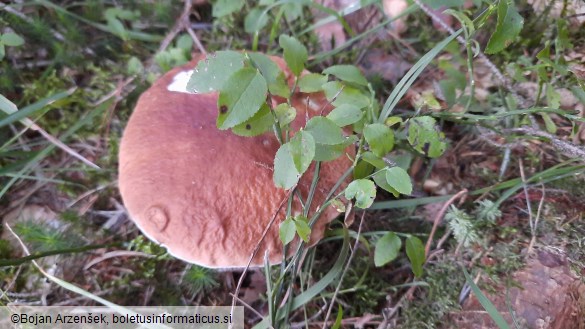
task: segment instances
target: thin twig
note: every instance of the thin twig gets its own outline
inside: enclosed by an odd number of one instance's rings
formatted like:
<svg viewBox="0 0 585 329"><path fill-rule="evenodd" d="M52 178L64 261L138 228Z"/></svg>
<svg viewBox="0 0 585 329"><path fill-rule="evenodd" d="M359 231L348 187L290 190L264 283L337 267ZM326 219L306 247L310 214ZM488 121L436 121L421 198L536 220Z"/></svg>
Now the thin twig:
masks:
<svg viewBox="0 0 585 329"><path fill-rule="evenodd" d="M437 214L434 219L433 226L428 238L425 248L425 258L428 257L433 239L434 235L448 208L453 202L468 192L467 189L463 189L452 197L447 201L445 203L441 209Z"/></svg>
<svg viewBox="0 0 585 329"><path fill-rule="evenodd" d="M544 203L546 190L545 189L544 184L541 184L541 191L542 195L538 206L537 212L534 223L534 231L531 232L532 237L528 247L527 250L526 256L528 257L530 255L535 242L536 242L536 239L538 224L541 214L542 208Z"/></svg>
<svg viewBox="0 0 585 329"><path fill-rule="evenodd" d="M207 51L206 50L202 44L194 31L191 27L187 25L186 28L186 30L193 40L195 44L199 50L202 54L207 55Z"/></svg>
<svg viewBox="0 0 585 329"><path fill-rule="evenodd" d="M535 229L534 227L532 209L527 187L526 180L523 163L522 158L519 158L519 169L522 182L522 185L526 201L527 211L527 212L529 216L529 223L532 236L534 236Z"/></svg>
<svg viewBox="0 0 585 329"><path fill-rule="evenodd" d="M585 150L584 148L562 140L557 137L540 130L529 127L523 127L519 128L506 129L506 132L515 133L520 133L544 138L549 139L553 147L562 153L570 157L576 158L580 158L585 160Z"/></svg>
<svg viewBox="0 0 585 329"><path fill-rule="evenodd" d="M230 295L246 308L248 309L261 319L263 318L262 314L261 314L250 305L232 293L229 293L229 296Z"/></svg>
<svg viewBox="0 0 585 329"><path fill-rule="evenodd" d="M188 26L189 20L189 16L191 12L193 4L192 5L192 0L185 0L184 8L179 18L173 27L170 31L161 42L158 49L157 54L165 50L180 31L184 30Z"/></svg>

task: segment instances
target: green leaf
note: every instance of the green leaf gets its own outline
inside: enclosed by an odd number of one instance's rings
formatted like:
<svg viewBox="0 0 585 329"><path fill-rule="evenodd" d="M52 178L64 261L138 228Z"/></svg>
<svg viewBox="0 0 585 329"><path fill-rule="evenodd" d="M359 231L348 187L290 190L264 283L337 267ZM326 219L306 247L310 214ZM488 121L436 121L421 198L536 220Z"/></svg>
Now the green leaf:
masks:
<svg viewBox="0 0 585 329"><path fill-rule="evenodd" d="M408 131L408 141L414 149L432 158L435 158L441 155L446 149L446 144L444 141L444 134L435 127L436 122L434 118L427 116L420 117L416 117L410 120L410 125Z"/></svg>
<svg viewBox="0 0 585 329"><path fill-rule="evenodd" d="M245 32L252 34L260 30L267 24L268 20L268 15L262 15L265 9L259 8L253 8L247 15L244 22L244 28Z"/></svg>
<svg viewBox="0 0 585 329"><path fill-rule="evenodd" d="M391 167L386 170L386 180L391 187L398 192L402 194L409 195L412 193L412 185L410 177L407 172L403 169L399 167Z"/></svg>
<svg viewBox="0 0 585 329"><path fill-rule="evenodd" d="M541 117L542 117L545 124L546 131L552 134L555 134L557 131L557 127L553 120L551 118L547 113L540 113Z"/></svg>
<svg viewBox="0 0 585 329"><path fill-rule="evenodd" d="M339 308L338 313L336 317L336 319L331 329L340 329L342 324L343 316L343 308L341 304L339 304Z"/></svg>
<svg viewBox="0 0 585 329"><path fill-rule="evenodd" d="M259 111L246 121L233 127L232 132L237 135L249 137L253 136L257 136L271 130L274 120L273 116L268 105L265 102L261 107Z"/></svg>
<svg viewBox="0 0 585 329"><path fill-rule="evenodd" d="M327 115L327 118L334 122L337 126L342 127L358 122L363 116L363 112L357 107L353 105L347 104L342 104L336 108Z"/></svg>
<svg viewBox="0 0 585 329"><path fill-rule="evenodd" d="M308 57L308 53L306 48L296 38L285 35L281 35L279 39L279 45L283 48L284 52L284 58L288 66L295 76L299 76L303 70L307 61Z"/></svg>
<svg viewBox="0 0 585 329"><path fill-rule="evenodd" d="M195 93L204 93L216 91L219 91L226 82L231 76L233 74L244 67L244 55L241 53L233 51L219 51L200 61L194 71L187 85L187 91Z"/></svg>
<svg viewBox="0 0 585 329"><path fill-rule="evenodd" d="M451 15L455 17L460 22L463 27L464 25L469 35L473 35L475 32L475 27L473 21L464 13L463 12L451 9L446 9L448 10L443 11L443 15Z"/></svg>
<svg viewBox="0 0 585 329"><path fill-rule="evenodd" d="M259 111L262 104L266 103L267 91L266 81L257 70L250 68L242 68L231 76L225 83L222 88L219 96L218 103L219 112L217 120L217 127L222 130L228 129L246 121Z"/></svg>
<svg viewBox="0 0 585 329"><path fill-rule="evenodd" d="M296 231L301 238L306 243L308 243L310 238L311 230L310 226L308 224L308 218L304 216L296 216L294 220Z"/></svg>
<svg viewBox="0 0 585 329"><path fill-rule="evenodd" d="M419 60L403 77L396 86L385 102L378 119L379 122L384 122L390 115L399 101L401 100L403 95L408 91L410 87L428 65L439 53L444 48L464 31L460 29L440 42L422 57Z"/></svg>
<svg viewBox="0 0 585 329"><path fill-rule="evenodd" d="M393 232L388 232L376 242L374 256L374 262L376 267L381 267L395 259L398 255L399 252L402 245L401 239Z"/></svg>
<svg viewBox="0 0 585 329"><path fill-rule="evenodd" d="M296 2L287 2L289 3L284 2L283 6L286 19L290 22L291 22L297 19L302 13L304 1L298 1Z"/></svg>
<svg viewBox="0 0 585 329"><path fill-rule="evenodd" d="M391 116L386 119L385 124L386 125L389 127L391 127L394 125L398 124L402 124L403 123L403 119L401 117L395 116Z"/></svg>
<svg viewBox="0 0 585 329"><path fill-rule="evenodd" d="M560 94L557 92L551 84L546 84L546 98L548 106L554 109L558 109L560 108L561 98Z"/></svg>
<svg viewBox="0 0 585 329"><path fill-rule="evenodd" d="M413 273L417 278L422 276L423 272L423 266L425 262L425 248L423 244L420 239L414 236L409 236L406 240L406 253L411 263Z"/></svg>
<svg viewBox="0 0 585 329"><path fill-rule="evenodd" d="M277 106L274 110L278 121L280 126L283 127L293 122L296 116L296 109L288 104L286 103L282 103Z"/></svg>
<svg viewBox="0 0 585 329"><path fill-rule="evenodd" d="M314 161L331 161L336 159L346 153L346 148L358 140L354 134L344 139L343 143L332 145L328 145L316 143L315 156Z"/></svg>
<svg viewBox="0 0 585 329"><path fill-rule="evenodd" d="M193 39L187 34L183 34L176 40L177 48L178 48L189 54L191 53L193 46Z"/></svg>
<svg viewBox="0 0 585 329"><path fill-rule="evenodd" d="M374 200L376 195L376 191L375 184L371 180L365 179L358 179L350 183L345 190L345 197L348 199L356 199L355 206L363 209L370 207Z"/></svg>
<svg viewBox="0 0 585 329"><path fill-rule="evenodd" d="M464 4L464 0L421 0L422 3L429 5L432 9L437 10L441 8L442 7L458 7L463 5Z"/></svg>
<svg viewBox="0 0 585 329"><path fill-rule="evenodd" d="M237 11L241 10L244 5L245 1L243 0L219 0L213 5L212 16L218 18L222 17L233 13Z"/></svg>
<svg viewBox="0 0 585 329"><path fill-rule="evenodd" d="M373 179L376 185L394 195L397 199L400 195L400 193L393 188L388 182L386 178L386 169L378 171L373 175Z"/></svg>
<svg viewBox="0 0 585 329"><path fill-rule="evenodd" d="M0 39L0 43L5 45L8 46L14 46L12 47L20 46L24 43L24 39L15 33L10 32L2 35L1 35Z"/></svg>
<svg viewBox="0 0 585 329"><path fill-rule="evenodd" d="M327 100L331 102L336 107L346 104L353 105L361 109L371 104L369 97L357 89L343 84L337 81L332 81L328 82L322 86L326 96Z"/></svg>
<svg viewBox="0 0 585 329"><path fill-rule="evenodd" d="M328 68L323 71L324 74L329 74L333 75L339 79L348 82L353 83L364 86L367 86L368 82L365 78L361 72L356 66L352 65L335 65Z"/></svg>
<svg viewBox="0 0 585 329"><path fill-rule="evenodd" d="M487 54L494 54L499 52L506 48L519 34L523 26L524 19L519 14L513 0L500 0L498 6L497 14L498 16L496 28L495 32L491 36L486 47L485 52Z"/></svg>
<svg viewBox="0 0 585 329"><path fill-rule="evenodd" d="M125 28L123 23L118 19L117 18L107 19L107 26L111 32L113 34L119 37L124 40L128 40L128 34Z"/></svg>
<svg viewBox="0 0 585 329"><path fill-rule="evenodd" d="M315 73L312 73L301 76L299 80L298 84L300 91L304 93L308 93L317 92L322 90L322 86L327 82L327 76Z"/></svg>
<svg viewBox="0 0 585 329"><path fill-rule="evenodd" d="M385 125L380 123L373 123L375 124L365 125L363 132L364 136L370 147L372 152L376 155L380 157L384 156L391 151L394 145L394 135L392 131Z"/></svg>
<svg viewBox="0 0 585 329"><path fill-rule="evenodd" d="M128 62L127 67L127 73L131 75L138 75L144 72L144 68L142 63L141 62L137 57L133 56L132 56Z"/></svg>
<svg viewBox="0 0 585 329"><path fill-rule="evenodd" d="M280 96L284 98L288 98L290 94L289 88L285 80L284 73L280 70L279 66L275 63L267 56L263 54L259 53L248 53L248 55L260 71L263 76L266 80L270 93L274 95Z"/></svg>
<svg viewBox="0 0 585 329"><path fill-rule="evenodd" d="M362 153L362 154L361 158L365 161L369 163L378 169L386 168L386 164L382 158L376 155L369 151L366 152Z"/></svg>
<svg viewBox="0 0 585 329"><path fill-rule="evenodd" d="M4 58L5 54L5 48L4 44L0 43L0 60L2 60Z"/></svg>
<svg viewBox="0 0 585 329"><path fill-rule="evenodd" d="M294 239L296 230L294 221L293 221L292 217L288 217L280 224L279 231L279 235L283 245L287 245L288 244Z"/></svg>
<svg viewBox="0 0 585 329"><path fill-rule="evenodd" d="M274 174L273 178L276 186L285 189L289 189L293 187L298 181L300 177L300 173L296 169L290 148L290 143L285 144L281 145L275 156L274 165Z"/></svg>
<svg viewBox="0 0 585 329"><path fill-rule="evenodd" d="M313 136L309 133L302 130L297 132L293 138L289 142L290 146L290 150L293 160L296 169L298 173L303 174L307 170L313 159L315 155L315 142Z"/></svg>
<svg viewBox="0 0 585 329"><path fill-rule="evenodd" d="M309 120L306 125L305 130L313 135L315 143L329 145L334 145L343 143L345 140L341 128L336 125L333 121L325 117L317 116Z"/></svg>

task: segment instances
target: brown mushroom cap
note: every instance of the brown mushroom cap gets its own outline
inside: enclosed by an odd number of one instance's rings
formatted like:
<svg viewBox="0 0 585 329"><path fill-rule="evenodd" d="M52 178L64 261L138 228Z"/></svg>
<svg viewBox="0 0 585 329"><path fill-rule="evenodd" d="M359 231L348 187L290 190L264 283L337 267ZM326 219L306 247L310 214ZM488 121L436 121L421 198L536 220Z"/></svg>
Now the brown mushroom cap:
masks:
<svg viewBox="0 0 585 329"><path fill-rule="evenodd" d="M176 75L194 68L199 61L195 60L189 64L168 72L141 96L125 130L120 146L119 165L119 187L125 205L132 219L147 237L165 246L171 254L186 261L211 268L232 268L245 267L263 232L286 195L285 191L274 186L272 166L279 144L273 134L269 133L256 137L240 137L229 131L221 131L216 127L217 109L217 94L191 94L167 90ZM320 173L320 180L312 208L322 203L326 194L351 164L350 160L345 156L333 161L323 163ZM282 244L279 238L279 224L284 218L285 205L270 229L251 265L258 266L263 263L264 254L268 249L271 264L282 261ZM305 124L307 109L309 117L318 113L325 101L323 95L311 96L311 101L301 95L293 104L297 110L293 131ZM313 228L310 242L315 243L323 236L326 226L338 213L328 207ZM298 188L306 199L312 177L312 168L302 178ZM272 58L279 66L286 67L282 59Z"/></svg>

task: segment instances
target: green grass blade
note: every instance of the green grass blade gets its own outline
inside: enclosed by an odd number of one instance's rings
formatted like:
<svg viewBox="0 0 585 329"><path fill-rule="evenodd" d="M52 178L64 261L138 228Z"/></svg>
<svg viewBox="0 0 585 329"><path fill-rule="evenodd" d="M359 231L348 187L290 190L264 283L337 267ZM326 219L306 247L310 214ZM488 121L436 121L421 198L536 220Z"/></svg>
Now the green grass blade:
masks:
<svg viewBox="0 0 585 329"><path fill-rule="evenodd" d="M376 32L381 29L388 24L402 17L417 11L419 7L415 5L410 5L407 9L397 16L386 20L374 27L348 40L343 44L336 48L329 51L322 52L317 54L309 59L310 65L314 65L323 61L337 54L343 50L349 47L356 42Z"/></svg>
<svg viewBox="0 0 585 329"><path fill-rule="evenodd" d="M18 177L24 175L38 165L38 163L52 151L56 148L56 144L51 144L37 153L16 175L9 180L0 191L0 200L11 186L15 184L19 179ZM112 98L111 100L106 101L82 118L62 134L59 138L62 141L68 138L85 125L91 123L94 118L108 109L112 102Z"/></svg>
<svg viewBox="0 0 585 329"><path fill-rule="evenodd" d="M11 124L17 121L21 121L30 115L45 108L46 106L51 104L66 97L71 95L75 90L73 87L72 89L55 94L45 98L23 108L22 109L12 113L7 113L9 115L0 121L0 128L9 124ZM24 121L23 124L28 125Z"/></svg>
<svg viewBox="0 0 585 329"><path fill-rule="evenodd" d="M293 311L309 302L320 293L324 290L342 273L345 262L347 259L349 251L349 235L346 229L344 232L344 239L342 247L338 257L336 261L329 272L320 280L308 289L294 298L292 304L290 311ZM253 329L266 329L269 325L267 319L265 319L254 326ZM276 317L278 320L282 320L284 313L279 310Z"/></svg>
<svg viewBox="0 0 585 329"><path fill-rule="evenodd" d="M469 285L476 296L478 300L487 312L492 319L500 329L511 329L507 323L490 300L483 294L479 288L474 282L467 270L463 266L463 270L466 280L467 284Z"/></svg>
<svg viewBox="0 0 585 329"><path fill-rule="evenodd" d="M78 20L95 28L101 31L117 36L118 35L114 34L108 26L103 24L94 22L76 14L72 13L65 9L49 1L45 0L36 0L35 3L39 4L45 7L50 8L60 13ZM131 30L127 30L127 36L131 39L149 42L160 42L163 38L162 36L149 34L147 33Z"/></svg>
<svg viewBox="0 0 585 329"><path fill-rule="evenodd" d="M449 200L453 195L447 195L443 196L425 197L420 198L385 201L375 202L368 210L395 209L413 207L424 205L428 204L441 202Z"/></svg>
<svg viewBox="0 0 585 329"><path fill-rule="evenodd" d="M443 40L421 58L405 75L396 86L386 101L380 115L378 122L383 123L390 115L395 106L422 72L428 65L442 50L445 47L458 36L463 32L462 28L456 32Z"/></svg>

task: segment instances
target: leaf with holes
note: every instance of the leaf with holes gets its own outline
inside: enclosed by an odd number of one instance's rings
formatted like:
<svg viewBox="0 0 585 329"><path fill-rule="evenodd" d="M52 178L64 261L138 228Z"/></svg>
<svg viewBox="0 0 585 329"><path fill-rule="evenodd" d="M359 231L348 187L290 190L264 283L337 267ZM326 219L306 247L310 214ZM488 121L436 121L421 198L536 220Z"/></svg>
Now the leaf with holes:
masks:
<svg viewBox="0 0 585 329"><path fill-rule="evenodd" d="M426 116L411 118L408 133L408 140L412 147L419 152L429 157L434 158L438 157L443 154L446 148L445 137L443 133L436 126L436 122L434 118Z"/></svg>
<svg viewBox="0 0 585 329"><path fill-rule="evenodd" d="M237 135L242 136L248 137L257 136L271 130L272 126L274 122L274 118L272 114L268 105L265 103L263 103L260 110L249 119L242 123L237 125L232 128L232 132Z"/></svg>
<svg viewBox="0 0 585 329"><path fill-rule="evenodd" d="M219 91L229 78L237 71L243 68L245 58L243 54L235 51L219 51L210 55L204 60L199 61L198 65L194 70L187 84L187 91L195 93L206 93L215 91Z"/></svg>
<svg viewBox="0 0 585 329"><path fill-rule="evenodd" d="M217 120L217 127L222 130L228 129L246 121L259 111L263 103L265 103L267 95L267 86L266 81L256 69L250 68L242 68L231 76L225 83L222 88L218 100L218 106L219 112Z"/></svg>
<svg viewBox="0 0 585 329"><path fill-rule="evenodd" d="M299 42L296 38L285 35L281 35L279 39L279 45L283 48L284 54L284 58L291 71L296 76L300 75L304 68L308 58L308 54L307 50L303 44Z"/></svg>
<svg viewBox="0 0 585 329"><path fill-rule="evenodd" d="M329 74L333 75L339 79L348 82L353 83L358 85L367 86L368 82L365 78L361 72L356 66L352 65L335 65L328 68L323 71L324 74Z"/></svg>
<svg viewBox="0 0 585 329"><path fill-rule="evenodd" d="M313 136L309 133L302 130L297 132L293 138L289 142L290 146L290 150L296 170L301 174L302 174L307 170L313 159L315 155L315 142Z"/></svg>
<svg viewBox="0 0 585 329"><path fill-rule="evenodd" d="M345 190L345 197L348 199L356 199L355 206L359 208L366 209L370 207L374 200L376 195L376 191L375 184L371 180L365 179L359 179L350 183Z"/></svg>
<svg viewBox="0 0 585 329"><path fill-rule="evenodd" d="M401 239L393 232L388 232L377 241L375 247L374 258L374 262L376 267L381 267L395 259L397 257L402 245Z"/></svg>

